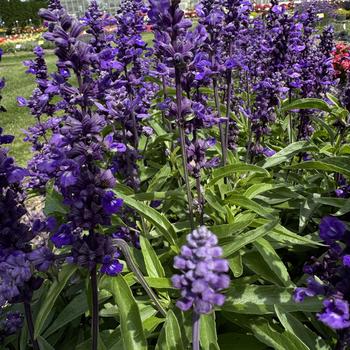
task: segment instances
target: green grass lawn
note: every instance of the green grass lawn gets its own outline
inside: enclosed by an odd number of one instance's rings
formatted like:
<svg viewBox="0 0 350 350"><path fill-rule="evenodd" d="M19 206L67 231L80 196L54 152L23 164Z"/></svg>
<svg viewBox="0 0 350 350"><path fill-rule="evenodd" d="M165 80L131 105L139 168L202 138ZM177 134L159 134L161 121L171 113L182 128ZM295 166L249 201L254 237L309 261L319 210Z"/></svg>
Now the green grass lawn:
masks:
<svg viewBox="0 0 350 350"><path fill-rule="evenodd" d="M15 157L18 164L24 166L31 157L31 153L30 144L23 141L24 135L22 131L35 123L35 118L32 116L27 108L18 107L17 102L17 97L22 96L28 99L36 85L34 76L30 74L25 74L26 69L21 62L35 57L31 52L26 53L20 53L5 55L0 65L0 77L4 77L6 81L6 88L2 91L3 99L3 105L7 108L7 112L0 114L0 125L4 130L6 134L10 134L16 137L14 142L10 148L10 154ZM55 56L49 52L46 56L48 67L51 72L55 70ZM144 40L150 45L152 45L153 33L145 33L143 36Z"/></svg>
<svg viewBox="0 0 350 350"><path fill-rule="evenodd" d="M0 125L6 134L10 134L16 137L14 142L10 147L10 154L16 158L17 163L23 166L31 156L30 144L23 142L24 135L22 130L27 128L35 123L35 120L27 108L18 107L17 102L17 96L23 96L28 98L35 87L35 76L25 73L26 67L23 66L22 61L30 59L35 56L30 53L18 53L4 56L0 65L0 77L4 77L6 81L6 86L2 91L3 99L2 101L8 112L0 113ZM47 61L50 70L53 71L54 67L55 57L51 54L47 54Z"/></svg>

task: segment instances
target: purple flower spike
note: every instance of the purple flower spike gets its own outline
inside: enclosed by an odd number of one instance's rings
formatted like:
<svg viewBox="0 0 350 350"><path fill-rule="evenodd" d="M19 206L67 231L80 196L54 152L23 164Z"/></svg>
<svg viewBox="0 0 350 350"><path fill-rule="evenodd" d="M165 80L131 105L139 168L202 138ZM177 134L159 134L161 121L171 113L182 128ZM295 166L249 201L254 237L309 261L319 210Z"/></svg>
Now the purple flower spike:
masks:
<svg viewBox="0 0 350 350"><path fill-rule="evenodd" d="M18 97L17 98L18 106L21 107L26 107L28 104L28 102L24 97L20 96Z"/></svg>
<svg viewBox="0 0 350 350"><path fill-rule="evenodd" d="M340 220L334 217L328 216L324 218L323 218L320 224L320 238L324 240L327 244L330 244L338 240L342 239L346 231L346 225Z"/></svg>
<svg viewBox="0 0 350 350"><path fill-rule="evenodd" d="M54 255L48 247L44 246L41 247L36 249L28 254L28 260L36 267L38 271L40 271L44 272L48 270L52 264L54 260Z"/></svg>
<svg viewBox="0 0 350 350"><path fill-rule="evenodd" d="M347 301L340 299L334 298L332 299L328 299L323 302L325 308L323 312L318 315L318 319L330 327L334 329L342 329L350 327L349 312L349 305Z"/></svg>
<svg viewBox="0 0 350 350"><path fill-rule="evenodd" d="M22 315L18 312L11 312L7 313L6 318L0 325L3 330L4 335L7 336L11 335L15 333L21 329L23 325L23 315Z"/></svg>
<svg viewBox="0 0 350 350"><path fill-rule="evenodd" d="M101 268L101 273L106 274L110 276L115 276L122 272L123 268L123 265L116 259L114 259L110 256L106 256L103 258L103 262Z"/></svg>
<svg viewBox="0 0 350 350"><path fill-rule="evenodd" d="M228 288L230 281L227 271L229 270L228 263L225 259L219 258L222 254L222 249L217 245L218 241L216 236L205 227L202 226L187 236L187 244L182 246L180 255L174 258L174 267L182 271L182 275L173 275L172 282L174 287L181 290L182 298L177 301L177 305L182 311L186 311L193 307L194 311L199 314L206 314L211 312L215 305L221 306L225 301L225 296L219 293L222 289Z"/></svg>
<svg viewBox="0 0 350 350"><path fill-rule="evenodd" d="M350 255L344 255L343 258L343 265L346 267L350 267Z"/></svg>
<svg viewBox="0 0 350 350"><path fill-rule="evenodd" d="M108 150L112 151L113 152L117 152L121 153L126 152L127 149L125 144L124 144L120 142L115 142L113 139L113 133L111 133L106 136L104 140L104 143Z"/></svg>
<svg viewBox="0 0 350 350"><path fill-rule="evenodd" d="M123 205L123 200L120 198L116 198L114 193L111 191L107 191L102 199L102 205L105 212L110 215L117 213L121 208Z"/></svg>
<svg viewBox="0 0 350 350"><path fill-rule="evenodd" d="M73 243L73 237L70 225L64 224L60 226L60 227L56 234L54 234L51 238L51 240L56 247L58 248L62 248L63 246L70 245Z"/></svg>
<svg viewBox="0 0 350 350"><path fill-rule="evenodd" d="M2 132L3 134L3 130L4 129L0 128L0 145L5 144L9 144L13 142L14 138L14 136L12 135L3 135Z"/></svg>

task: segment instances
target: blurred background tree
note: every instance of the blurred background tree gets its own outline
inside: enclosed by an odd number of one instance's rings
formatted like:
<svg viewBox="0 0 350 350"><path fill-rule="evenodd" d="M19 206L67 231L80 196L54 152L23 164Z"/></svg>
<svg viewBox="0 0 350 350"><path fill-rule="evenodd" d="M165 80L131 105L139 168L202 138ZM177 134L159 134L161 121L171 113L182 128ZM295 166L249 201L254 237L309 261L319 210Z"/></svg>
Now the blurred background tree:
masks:
<svg viewBox="0 0 350 350"><path fill-rule="evenodd" d="M40 24L41 20L38 16L38 11L39 9L47 6L47 0L30 0L26 1L16 0L0 0L0 23L5 27L9 28L18 27L22 27L30 25L36 25Z"/></svg>

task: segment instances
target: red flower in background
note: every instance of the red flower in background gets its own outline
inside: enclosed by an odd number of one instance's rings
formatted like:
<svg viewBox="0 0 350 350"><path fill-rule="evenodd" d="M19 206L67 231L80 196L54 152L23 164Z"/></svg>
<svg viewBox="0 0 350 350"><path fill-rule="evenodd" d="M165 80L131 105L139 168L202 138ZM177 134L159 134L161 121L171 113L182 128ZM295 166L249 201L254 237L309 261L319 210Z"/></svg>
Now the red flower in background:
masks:
<svg viewBox="0 0 350 350"><path fill-rule="evenodd" d="M337 77L341 79L341 81L345 81L347 77L347 75L350 70L350 45L348 45L344 43L338 43L336 46L335 51L333 51L333 64L335 71Z"/></svg>

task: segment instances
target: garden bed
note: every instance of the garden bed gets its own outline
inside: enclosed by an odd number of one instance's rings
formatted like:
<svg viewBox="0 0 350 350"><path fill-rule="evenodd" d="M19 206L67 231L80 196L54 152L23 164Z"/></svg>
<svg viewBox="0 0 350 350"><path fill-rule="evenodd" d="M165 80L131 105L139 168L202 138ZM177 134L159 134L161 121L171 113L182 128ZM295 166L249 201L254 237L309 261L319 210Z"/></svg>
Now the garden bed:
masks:
<svg viewBox="0 0 350 350"><path fill-rule="evenodd" d="M33 54L5 55L1 63L0 98L0 337L5 347L11 349L174 350L230 350L234 347L255 350L346 350L350 343L350 289L348 281L350 262L349 197L350 157L349 137L350 123L350 48L345 44L336 45L333 28L321 25L318 8L310 4L293 12L273 1L263 16L252 16L253 7L248 1L230 0L219 2L202 0L196 8L198 19L193 23L180 9L178 0L150 0L148 6L140 0L123 0L117 15L105 14L93 0L82 22L68 15L58 0L53 0L39 12L48 29L43 38L54 51L37 46ZM14 139L24 127L25 143ZM153 32L146 33L145 15Z"/></svg>

